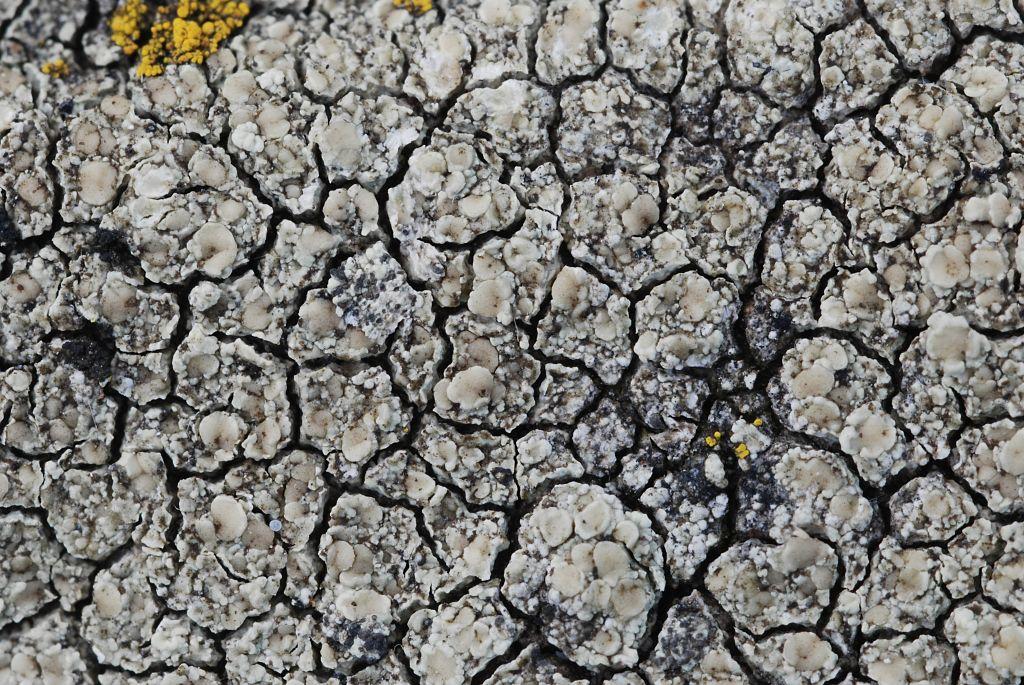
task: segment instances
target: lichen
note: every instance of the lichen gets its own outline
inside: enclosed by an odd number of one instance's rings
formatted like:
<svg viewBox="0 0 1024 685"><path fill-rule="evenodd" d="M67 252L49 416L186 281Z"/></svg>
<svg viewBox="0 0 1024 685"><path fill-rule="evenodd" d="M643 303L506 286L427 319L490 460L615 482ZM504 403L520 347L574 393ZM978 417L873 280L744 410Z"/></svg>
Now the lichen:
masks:
<svg viewBox="0 0 1024 685"><path fill-rule="evenodd" d="M430 11L433 9L433 5L432 0L393 0L394 7L405 9L414 14L420 15Z"/></svg>
<svg viewBox="0 0 1024 685"><path fill-rule="evenodd" d="M126 55L140 54L136 74L142 77L155 76L163 73L167 65L192 63L200 64L218 49L220 45L232 32L241 27L250 10L248 3L231 0L181 0L175 5L161 5L151 8L140 0L127 0L113 14L109 22L112 42L121 48Z"/></svg>
<svg viewBox="0 0 1024 685"><path fill-rule="evenodd" d="M65 78L70 72L70 67L63 58L56 58L42 65L40 69L42 73L52 78Z"/></svg>
<svg viewBox="0 0 1024 685"><path fill-rule="evenodd" d="M865 685L1024 685L1024 6L1013 0L229 0L0 0L0 519L0 685L235 685Z"/></svg>

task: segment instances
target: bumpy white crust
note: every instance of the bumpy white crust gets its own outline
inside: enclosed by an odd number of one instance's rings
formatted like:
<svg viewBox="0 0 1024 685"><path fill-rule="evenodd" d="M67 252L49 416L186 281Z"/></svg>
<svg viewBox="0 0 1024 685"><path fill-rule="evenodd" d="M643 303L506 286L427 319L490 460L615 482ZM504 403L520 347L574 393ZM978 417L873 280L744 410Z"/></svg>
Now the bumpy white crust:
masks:
<svg viewBox="0 0 1024 685"><path fill-rule="evenodd" d="M0 0L0 685L747 685L969 685L1013 685L1024 676L1024 205L1024 17L1014 0L264 0L205 63L173 65L145 79L110 37L110 13L125 0Z"/></svg>

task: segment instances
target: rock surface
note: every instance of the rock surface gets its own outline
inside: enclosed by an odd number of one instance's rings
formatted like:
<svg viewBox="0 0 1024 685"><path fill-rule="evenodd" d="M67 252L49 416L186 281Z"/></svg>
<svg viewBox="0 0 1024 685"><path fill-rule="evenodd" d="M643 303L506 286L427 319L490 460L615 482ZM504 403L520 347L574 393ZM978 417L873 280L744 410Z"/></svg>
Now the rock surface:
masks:
<svg viewBox="0 0 1024 685"><path fill-rule="evenodd" d="M0 2L0 685L1013 685L1024 675L1024 6L1000 0L265 0L204 64L177 64L144 79L111 40L108 22L118 0Z"/></svg>

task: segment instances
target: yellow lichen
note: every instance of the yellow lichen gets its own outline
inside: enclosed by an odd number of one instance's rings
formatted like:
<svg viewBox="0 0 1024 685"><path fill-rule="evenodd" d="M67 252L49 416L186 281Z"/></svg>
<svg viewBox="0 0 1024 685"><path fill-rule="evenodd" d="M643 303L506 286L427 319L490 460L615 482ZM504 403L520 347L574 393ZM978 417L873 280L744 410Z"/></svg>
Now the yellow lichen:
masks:
<svg viewBox="0 0 1024 685"><path fill-rule="evenodd" d="M763 419L761 418L755 418L753 422L754 427L759 427L763 425L764 423Z"/></svg>
<svg viewBox="0 0 1024 685"><path fill-rule="evenodd" d="M128 0L113 13L110 21L111 39L128 55L139 52L139 60L136 72L140 77L160 75L168 64L201 63L218 49L220 44L242 25L250 10L247 3L234 0L179 0L176 6L162 4L151 11L141 0ZM142 43L143 34L148 31L148 38Z"/></svg>
<svg viewBox="0 0 1024 685"><path fill-rule="evenodd" d="M715 431L714 433L704 438L704 441L707 446L713 448L717 446L724 440L732 441L729 436L723 437L723 433L719 431ZM751 455L751 451L745 442L739 442L733 449L734 455L740 459L745 459ZM759 426L763 424L763 420L759 418L754 420L754 425Z"/></svg>
<svg viewBox="0 0 1024 685"><path fill-rule="evenodd" d="M393 0L394 7L405 9L414 14L423 14L433 9L432 0Z"/></svg>
<svg viewBox="0 0 1024 685"><path fill-rule="evenodd" d="M125 54L131 55L138 51L144 24L147 18L148 8L141 0L126 0L126 2L115 10L109 22L112 42L121 48Z"/></svg>
<svg viewBox="0 0 1024 685"><path fill-rule="evenodd" d="M52 78L62 78L68 75L70 71L70 67L63 58L57 58L42 65L41 68L42 73Z"/></svg>

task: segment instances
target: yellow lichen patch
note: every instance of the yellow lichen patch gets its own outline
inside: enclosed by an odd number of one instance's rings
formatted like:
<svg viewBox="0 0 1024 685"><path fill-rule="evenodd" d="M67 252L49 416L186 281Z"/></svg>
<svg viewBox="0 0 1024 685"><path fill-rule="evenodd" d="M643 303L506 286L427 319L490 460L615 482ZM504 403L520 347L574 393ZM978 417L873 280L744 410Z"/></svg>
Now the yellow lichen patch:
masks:
<svg viewBox="0 0 1024 685"><path fill-rule="evenodd" d="M722 437L722 433L716 430L712 435L705 438L705 444L710 447L714 447L717 446Z"/></svg>
<svg viewBox="0 0 1024 685"><path fill-rule="evenodd" d="M715 431L714 433L705 437L704 441L707 446L712 448L718 446L723 440L727 440L731 442L732 438L728 436L723 436L723 432ZM733 449L734 455L740 459L747 459L752 453L746 442L739 442ZM760 426L764 423L762 419L758 418L754 420L754 425Z"/></svg>
<svg viewBox="0 0 1024 685"><path fill-rule="evenodd" d="M63 58L57 58L42 65L41 68L42 73L53 78L62 78L68 75L70 71L70 67Z"/></svg>
<svg viewBox="0 0 1024 685"><path fill-rule="evenodd" d="M138 76L153 76L162 74L167 64L201 63L218 49L219 45L241 26L251 10L247 3L234 0L179 0L176 6L162 4L150 12L147 6L139 0L126 0L125 4L118 8L110 20L111 36L114 43L118 45L129 55L139 52ZM143 33L148 30L148 38L141 44Z"/></svg>
<svg viewBox="0 0 1024 685"><path fill-rule="evenodd" d="M761 418L755 418L752 424L756 427L761 427L764 423L763 419Z"/></svg>
<svg viewBox="0 0 1024 685"><path fill-rule="evenodd" d="M393 0L394 6L405 9L414 14L423 14L433 9L433 5L432 0Z"/></svg>
<svg viewBox="0 0 1024 685"><path fill-rule="evenodd" d="M128 0L116 9L109 22L112 42L121 48L125 54L131 55L137 52L142 35L142 30L147 18L148 8L141 0Z"/></svg>

